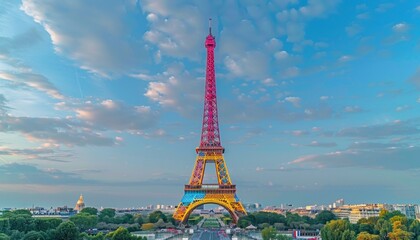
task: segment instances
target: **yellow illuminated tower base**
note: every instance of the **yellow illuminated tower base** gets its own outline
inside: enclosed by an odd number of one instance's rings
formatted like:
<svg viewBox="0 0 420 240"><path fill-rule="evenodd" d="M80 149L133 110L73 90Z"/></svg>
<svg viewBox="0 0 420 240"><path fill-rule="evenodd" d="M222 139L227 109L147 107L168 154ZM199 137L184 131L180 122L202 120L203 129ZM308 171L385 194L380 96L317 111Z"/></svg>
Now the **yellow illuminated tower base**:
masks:
<svg viewBox="0 0 420 240"><path fill-rule="evenodd" d="M198 153L194 169L191 176L189 184L185 186L185 193L174 214L175 219L182 222L186 222L192 211L199 206L205 204L216 204L225 208L230 214L235 224L240 216L246 215L246 211L236 195L236 186L232 184L230 178L227 167L225 163L222 150L210 151L198 151L206 149L197 149ZM206 165L208 163L215 163L218 184L202 184Z"/></svg>

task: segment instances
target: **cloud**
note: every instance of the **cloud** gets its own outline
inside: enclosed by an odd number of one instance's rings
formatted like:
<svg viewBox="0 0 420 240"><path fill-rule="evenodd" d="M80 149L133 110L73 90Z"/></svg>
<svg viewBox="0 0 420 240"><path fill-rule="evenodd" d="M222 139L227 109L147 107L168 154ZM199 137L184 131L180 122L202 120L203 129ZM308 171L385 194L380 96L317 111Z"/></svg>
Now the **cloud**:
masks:
<svg viewBox="0 0 420 240"><path fill-rule="evenodd" d="M368 139L383 138L395 136L408 135L412 135L419 134L420 130L415 123L416 121L397 121L390 123L359 127L347 128L340 130L337 134L337 136L344 137L364 138Z"/></svg>
<svg viewBox="0 0 420 240"><path fill-rule="evenodd" d="M96 182L92 180L87 180L82 178L78 175L73 173L64 172L57 169L52 168L42 169L35 167L37 166L15 163L0 165L0 182L3 184L31 184L54 185L64 185L83 184L81 185L92 184Z"/></svg>
<svg viewBox="0 0 420 240"><path fill-rule="evenodd" d="M362 112L362 109L358 106L347 106L344 108L344 112L349 113L355 113Z"/></svg>
<svg viewBox="0 0 420 240"><path fill-rule="evenodd" d="M406 23L399 23L397 24L396 24L392 27L393 31L397 32L398 33L403 33L407 31L408 31L409 27Z"/></svg>
<svg viewBox="0 0 420 240"><path fill-rule="evenodd" d="M57 89L47 78L42 75L34 73L28 72L14 73L4 72L0 71L0 79L4 80L9 81L13 84L20 86L25 86L33 88L43 92L56 99L63 99L64 97Z"/></svg>
<svg viewBox="0 0 420 240"><path fill-rule="evenodd" d="M304 146L317 147L334 147L338 145L334 142L323 142L313 141L309 144L308 144Z"/></svg>
<svg viewBox="0 0 420 240"><path fill-rule="evenodd" d="M39 32L33 29L30 29L11 38L0 37L0 57L1 63L8 65L7 68L0 70L0 80L6 81L13 86L32 88L45 93L51 97L57 99L63 99L64 97L56 87L43 75L36 73L19 59L12 56L15 52L31 46L35 46L41 39Z"/></svg>
<svg viewBox="0 0 420 240"><path fill-rule="evenodd" d="M400 112L408 110L410 107L411 106L405 105L401 106L398 106L395 110L395 111Z"/></svg>
<svg viewBox="0 0 420 240"><path fill-rule="evenodd" d="M409 82L413 84L418 88L416 89L420 89L420 67L413 76L408 79Z"/></svg>
<svg viewBox="0 0 420 240"><path fill-rule="evenodd" d="M57 152L55 146L50 144L44 144L43 146L35 148L17 149L4 147L0 147L0 155L7 156L16 156L24 160L38 160L56 162L69 162L67 159L73 155L69 153L61 151L60 153Z"/></svg>
<svg viewBox="0 0 420 240"><path fill-rule="evenodd" d="M140 41L134 36L130 36L131 27L136 27L131 24L127 24L126 19L132 16L138 18L140 15L136 11L136 6L133 1L123 1L115 2L111 1L101 2L101 5L94 2L75 2L71 0L58 1L50 0L45 1L35 0L23 0L21 8L25 13L33 18L35 22L41 24L49 35L56 52L75 60L83 69L103 75L114 74L121 74L129 72L136 68L141 64L147 62L149 56Z"/></svg>
<svg viewBox="0 0 420 240"><path fill-rule="evenodd" d="M348 62L354 59L353 58L353 57L348 55L345 55L341 56L338 60L339 63L343 63Z"/></svg>
<svg viewBox="0 0 420 240"><path fill-rule="evenodd" d="M205 80L201 77L195 77L181 65L171 65L165 72L157 74L153 77L153 81L149 82L148 87L144 95L153 101L158 103L167 110L175 111L185 116L192 117L196 115L196 113L202 109L202 105L201 104L203 100L202 92L204 91L204 86Z"/></svg>
<svg viewBox="0 0 420 240"><path fill-rule="evenodd" d="M346 30L347 35L351 37L356 35L362 31L362 29L360 25L356 24L353 23L353 24L347 27L346 27L345 31Z"/></svg>
<svg viewBox="0 0 420 240"><path fill-rule="evenodd" d="M381 4L380 3L376 9L374 10L381 13L387 12L390 8L391 10L395 5L391 3L382 3Z"/></svg>
<svg viewBox="0 0 420 240"><path fill-rule="evenodd" d="M314 168L347 168L354 167L397 170L405 170L420 169L420 163L417 159L420 152L420 147L409 146L389 147L384 147L380 145L376 145L375 147L369 146L354 148L350 148L343 151L337 151L324 154L303 156L294 160L289 163L291 165L298 165L305 168L311 167Z"/></svg>
<svg viewBox="0 0 420 240"><path fill-rule="evenodd" d="M157 122L159 118L159 114L155 112L148 106L128 106L121 102L108 99L109 100L96 100L92 101L67 103L63 102L56 104L56 108L60 110L70 110L75 112L78 119L83 121L88 126L94 129L118 130L122 131L126 130L131 131L135 131L147 129L153 127Z"/></svg>
<svg viewBox="0 0 420 240"><path fill-rule="evenodd" d="M35 117L17 117L8 114L6 103L4 96L0 94L0 109L6 109L6 111L0 112L0 132L8 133L13 132L20 132L28 139L32 141L39 141L43 143L60 144L81 146L90 145L108 146L115 144L114 139L104 136L100 133L96 132L89 128L89 126L83 123L70 118L57 118Z"/></svg>
<svg viewBox="0 0 420 240"><path fill-rule="evenodd" d="M285 100L286 102L290 102L291 103L296 107L300 107L301 98L297 97L286 97Z"/></svg>

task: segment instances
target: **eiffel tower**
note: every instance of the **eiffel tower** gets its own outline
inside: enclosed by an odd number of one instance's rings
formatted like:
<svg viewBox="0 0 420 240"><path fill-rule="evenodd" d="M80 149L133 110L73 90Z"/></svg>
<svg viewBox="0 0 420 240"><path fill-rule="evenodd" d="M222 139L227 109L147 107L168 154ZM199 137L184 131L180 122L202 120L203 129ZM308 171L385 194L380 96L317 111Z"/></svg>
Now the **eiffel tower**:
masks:
<svg viewBox="0 0 420 240"><path fill-rule="evenodd" d="M246 211L236 194L236 185L232 184L226 164L223 155L224 149L221 145L218 121L218 116L216 92L216 84L214 62L214 49L216 45L215 39L211 32L211 18L209 24L209 34L206 38L205 45L207 52L206 81L205 87L204 110L200 145L196 149L197 155L195 165L189 182L185 187L185 193L173 216L175 220L185 223L194 209L205 204L215 204L224 207L230 214L235 224L240 216L246 215ZM203 184L203 179L207 163L214 163L216 170L217 180L217 184Z"/></svg>

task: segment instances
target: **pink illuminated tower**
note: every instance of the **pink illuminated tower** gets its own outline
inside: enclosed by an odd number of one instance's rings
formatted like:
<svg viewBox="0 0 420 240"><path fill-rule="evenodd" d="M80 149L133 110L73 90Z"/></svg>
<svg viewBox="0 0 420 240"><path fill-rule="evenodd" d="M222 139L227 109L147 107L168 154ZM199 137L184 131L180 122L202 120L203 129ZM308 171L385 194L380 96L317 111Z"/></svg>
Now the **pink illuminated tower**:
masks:
<svg viewBox="0 0 420 240"><path fill-rule="evenodd" d="M174 214L174 219L182 222L186 222L189 216L194 209L205 204L216 204L225 208L230 214L235 224L240 216L246 215L246 211L236 194L236 186L232 184L223 155L224 149L221 145L220 134L218 122L218 113L216 91L216 85L214 59L214 50L216 46L215 39L211 32L211 20L210 18L209 30L209 34L206 38L205 45L207 53L206 79L204 101L204 108L200 146L196 148L197 155L195 165L189 183L184 189L185 193ZM207 164L214 164L216 169L217 183L211 184L203 184L205 169Z"/></svg>

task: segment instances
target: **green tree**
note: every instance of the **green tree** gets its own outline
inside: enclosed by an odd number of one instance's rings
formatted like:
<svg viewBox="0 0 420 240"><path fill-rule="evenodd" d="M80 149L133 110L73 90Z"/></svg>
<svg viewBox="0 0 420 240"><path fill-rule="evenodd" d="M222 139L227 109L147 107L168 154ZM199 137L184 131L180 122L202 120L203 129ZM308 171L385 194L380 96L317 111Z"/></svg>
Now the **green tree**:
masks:
<svg viewBox="0 0 420 240"><path fill-rule="evenodd" d="M116 213L115 209L110 208L106 208L102 210L99 214L99 221L103 221L108 223L113 220L109 220L112 219L115 217Z"/></svg>
<svg viewBox="0 0 420 240"><path fill-rule="evenodd" d="M24 238L25 234L22 232L16 230L12 230L14 231L11 231L10 238L10 240L20 240Z"/></svg>
<svg viewBox="0 0 420 240"><path fill-rule="evenodd" d="M277 234L279 235L276 235L275 239L278 240L292 240L294 239L290 236L285 235L281 234Z"/></svg>
<svg viewBox="0 0 420 240"><path fill-rule="evenodd" d="M10 223L8 218L4 218L6 219L0 219L0 232L5 233L9 231L10 229Z"/></svg>
<svg viewBox="0 0 420 240"><path fill-rule="evenodd" d="M392 231L392 227L391 223L383 218L379 218L374 227L374 232L377 234L379 234L381 240L385 240L388 239L388 233Z"/></svg>
<svg viewBox="0 0 420 240"><path fill-rule="evenodd" d="M10 240L10 237L3 233L0 233L0 240Z"/></svg>
<svg viewBox="0 0 420 240"><path fill-rule="evenodd" d="M413 233L413 239L419 239L420 237L420 222L419 220L415 220L410 224L409 229L409 231Z"/></svg>
<svg viewBox="0 0 420 240"><path fill-rule="evenodd" d="M20 215L15 215L10 217L9 219L10 227L11 230L17 230L22 232L26 232L32 230L31 228L30 230L30 226L32 226L33 219L30 215L24 214L18 214Z"/></svg>
<svg viewBox="0 0 420 240"><path fill-rule="evenodd" d="M36 218L34 219L33 220L33 229L31 230L37 231L41 231L45 232L50 229L54 229L58 227L62 221L61 219L57 218Z"/></svg>
<svg viewBox="0 0 420 240"><path fill-rule="evenodd" d="M161 219L165 222L167 222L167 218L165 214L164 214L160 211L155 211L151 213L150 213L148 217L149 218L149 222L151 223L155 223L160 219Z"/></svg>
<svg viewBox="0 0 420 240"><path fill-rule="evenodd" d="M106 236L112 240L129 240L136 239L135 237L131 235L127 229L123 227L119 227L116 231L109 233L111 234L106 234L108 235Z"/></svg>
<svg viewBox="0 0 420 240"><path fill-rule="evenodd" d="M351 226L349 222L346 220L338 219L340 220L332 220L326 224L323 228L321 232L322 239L325 240L354 240L355 238L355 232L351 230Z"/></svg>
<svg viewBox="0 0 420 240"><path fill-rule="evenodd" d="M261 232L263 240L272 240L276 238L277 232L274 227L267 227L269 228L264 228Z"/></svg>
<svg viewBox="0 0 420 240"><path fill-rule="evenodd" d="M98 217L95 215L91 215L87 213L80 213L76 215L71 217L70 218L69 220L73 222L79 229L80 231L84 231L88 229L94 228L98 222Z"/></svg>
<svg viewBox="0 0 420 240"><path fill-rule="evenodd" d="M380 239L379 235L369 234L371 233L366 232L362 232L357 235L357 240L378 240Z"/></svg>
<svg viewBox="0 0 420 240"><path fill-rule="evenodd" d="M29 210L25 209L18 209L11 212L15 215L25 215L32 216L32 214Z"/></svg>
<svg viewBox="0 0 420 240"><path fill-rule="evenodd" d="M46 234L43 232L31 231L27 233L23 238L23 240L46 240Z"/></svg>
<svg viewBox="0 0 420 240"><path fill-rule="evenodd" d="M96 208L90 207L85 207L87 208L83 208L80 212L81 213L86 213L92 215L96 215L98 214L98 210Z"/></svg>
<svg viewBox="0 0 420 240"><path fill-rule="evenodd" d="M62 223L56 228L55 239L57 240L74 240L78 239L79 233L79 232L75 224L71 221L67 221Z"/></svg>
<svg viewBox="0 0 420 240"><path fill-rule="evenodd" d="M325 224L330 221L333 220L337 219L336 215L332 212L327 210L323 210L325 211L322 211L316 215L315 220L316 223Z"/></svg>

